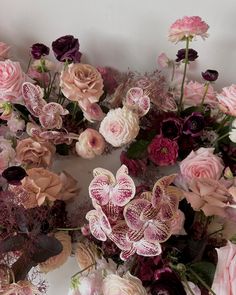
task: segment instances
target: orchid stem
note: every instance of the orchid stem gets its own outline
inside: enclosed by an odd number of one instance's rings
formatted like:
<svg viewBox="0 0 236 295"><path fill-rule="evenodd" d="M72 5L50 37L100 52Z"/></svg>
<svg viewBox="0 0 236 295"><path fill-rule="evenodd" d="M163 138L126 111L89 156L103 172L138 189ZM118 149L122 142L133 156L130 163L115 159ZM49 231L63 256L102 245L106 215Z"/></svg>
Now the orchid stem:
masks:
<svg viewBox="0 0 236 295"><path fill-rule="evenodd" d="M229 132L226 133L218 138L217 138L213 144L214 145L218 142L223 139L229 135Z"/></svg>
<svg viewBox="0 0 236 295"><path fill-rule="evenodd" d="M188 290L191 295L195 295L195 294L192 290L185 275L182 275L182 278Z"/></svg>

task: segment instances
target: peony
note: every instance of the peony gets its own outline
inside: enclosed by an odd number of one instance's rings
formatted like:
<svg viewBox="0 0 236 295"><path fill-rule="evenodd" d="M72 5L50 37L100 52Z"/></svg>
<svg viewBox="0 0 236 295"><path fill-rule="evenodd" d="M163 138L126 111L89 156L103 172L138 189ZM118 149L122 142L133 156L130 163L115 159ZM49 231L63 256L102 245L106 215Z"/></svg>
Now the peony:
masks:
<svg viewBox="0 0 236 295"><path fill-rule="evenodd" d="M236 293L235 267L236 261L236 245L235 245L230 242L225 246L218 249L216 249L218 256L218 261L214 278L212 286L212 290L217 294L222 295L235 295Z"/></svg>
<svg viewBox="0 0 236 295"><path fill-rule="evenodd" d="M50 257L49 259L44 262L40 264L40 271L46 273L58 268L63 265L71 254L72 249L71 238L66 232L56 232L54 236L56 239L60 241L63 247L63 250L58 255Z"/></svg>
<svg viewBox="0 0 236 295"><path fill-rule="evenodd" d="M91 271L94 267L96 263L96 260L98 255L97 250L95 245L91 243L88 245L87 245L83 243L78 243L76 249L76 259L78 263L80 269L83 270L87 268L88 268L87 273ZM87 267L92 266L89 268Z"/></svg>
<svg viewBox="0 0 236 295"><path fill-rule="evenodd" d="M157 135L151 142L148 147L148 154L151 161L155 164L161 166L166 166L174 164L176 162L178 155L178 146L177 142L161 136L162 135Z"/></svg>
<svg viewBox="0 0 236 295"><path fill-rule="evenodd" d="M61 89L63 93L68 99L73 101L77 101L82 108L86 109L89 104L94 103L99 101L99 99L103 93L103 81L101 75L98 70L90 65L86 64L80 64L71 64L62 72L60 82Z"/></svg>
<svg viewBox="0 0 236 295"><path fill-rule="evenodd" d="M12 163L14 163L15 159L15 155L16 155L14 150L12 146L12 142L11 141L6 139L2 136L0 136L0 173L1 173Z"/></svg>
<svg viewBox="0 0 236 295"><path fill-rule="evenodd" d="M9 50L10 50L10 46L3 42L0 42L0 61L3 61L8 58Z"/></svg>
<svg viewBox="0 0 236 295"><path fill-rule="evenodd" d="M234 116L236 116L236 84L232 84L231 86L223 88L221 93L217 95L217 98L219 102L219 106L222 111L227 114Z"/></svg>
<svg viewBox="0 0 236 295"><path fill-rule="evenodd" d="M139 130L139 120L138 115L129 110L125 108L118 108L116 109L111 109L101 123L99 131L103 136L108 143L115 147L119 147L123 145L127 144L134 140L138 134Z"/></svg>
<svg viewBox="0 0 236 295"><path fill-rule="evenodd" d="M26 80L26 76L23 72L22 70L19 62L14 62L8 59L8 60L4 61L0 61L0 99L6 101L13 102L18 102L22 94L21 93L21 89L22 85Z"/></svg>
<svg viewBox="0 0 236 295"><path fill-rule="evenodd" d="M16 156L19 162L28 166L29 167L45 167L45 168L50 166L52 162L52 158L55 153L56 150L54 146L49 142L40 142L36 141L31 138L27 138L18 142L17 146L16 147Z"/></svg>
<svg viewBox="0 0 236 295"><path fill-rule="evenodd" d="M189 106L193 106L200 105L205 92L205 85L201 83L191 81L187 83L184 88L184 104L188 105ZM207 93L203 102L212 106L216 106L217 102L216 97L216 93L213 88L212 85L209 85Z"/></svg>
<svg viewBox="0 0 236 295"><path fill-rule="evenodd" d="M192 151L180 164L180 170L182 175L186 178L190 180L194 178L208 178L212 179L219 180L222 174L224 167L222 160L218 156L213 154L214 150L214 148L200 148L196 151Z"/></svg>
<svg viewBox="0 0 236 295"><path fill-rule="evenodd" d="M146 289L142 286L142 282L138 278L133 276L128 272L121 278L120 276L113 274L109 275L104 279L103 284L103 295L147 295Z"/></svg>
<svg viewBox="0 0 236 295"><path fill-rule="evenodd" d="M84 158L89 159L93 158L97 155L101 155L103 153L105 146L105 142L103 138L100 133L93 129L89 128L86 129L86 130L81 133L75 147L77 154Z"/></svg>
<svg viewBox="0 0 236 295"><path fill-rule="evenodd" d="M207 32L209 27L199 16L192 16L190 17L186 16L181 19L176 20L171 26L169 30L169 40L172 42L176 42L176 43L185 39L186 38L192 38L196 36L200 36L204 39L208 36Z"/></svg>

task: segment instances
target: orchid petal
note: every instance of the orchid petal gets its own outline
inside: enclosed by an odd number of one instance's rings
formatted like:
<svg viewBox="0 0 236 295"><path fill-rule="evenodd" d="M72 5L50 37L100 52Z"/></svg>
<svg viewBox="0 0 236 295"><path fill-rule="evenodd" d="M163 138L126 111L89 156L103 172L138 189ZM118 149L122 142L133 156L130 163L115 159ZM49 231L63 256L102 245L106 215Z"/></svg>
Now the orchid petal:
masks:
<svg viewBox="0 0 236 295"><path fill-rule="evenodd" d="M116 180L114 176L109 170L101 168L95 168L93 171L93 176L95 177L101 175L106 175L108 177L110 185L111 184L115 184L116 182Z"/></svg>
<svg viewBox="0 0 236 295"><path fill-rule="evenodd" d="M173 210L172 206L167 202L163 203L162 204L160 210L161 215L164 220L168 220L173 218L175 211L176 210Z"/></svg>
<svg viewBox="0 0 236 295"><path fill-rule="evenodd" d="M140 216L145 207L149 206L150 202L144 199L137 199L133 201L132 201L124 207L124 217L128 227L134 230L138 230L143 226L144 222L142 220L141 222Z"/></svg>
<svg viewBox="0 0 236 295"><path fill-rule="evenodd" d="M55 129L53 128L60 129L62 126L62 122L63 124L62 118L58 115L49 115L45 113L42 113L39 117L40 124L41 124L43 128L48 129Z"/></svg>
<svg viewBox="0 0 236 295"><path fill-rule="evenodd" d="M148 225L144 232L144 238L149 242L153 243L160 242L158 243L166 241L170 236L171 234L171 229L170 222L168 222L164 221L160 219L153 222Z"/></svg>
<svg viewBox="0 0 236 295"><path fill-rule="evenodd" d="M120 256L121 260L126 261L134 254L135 254L136 250L132 245L129 250L123 251L120 253Z"/></svg>
<svg viewBox="0 0 236 295"><path fill-rule="evenodd" d="M158 208L154 208L150 202L149 205L144 208L140 216L140 219L143 221L147 221L151 219L156 219L157 215L158 216L160 209Z"/></svg>
<svg viewBox="0 0 236 295"><path fill-rule="evenodd" d="M65 115L69 114L69 111L63 108L63 106L59 104L54 102L51 102L44 105L43 109L42 109L44 113L51 114Z"/></svg>
<svg viewBox="0 0 236 295"><path fill-rule="evenodd" d="M126 205L135 195L135 186L134 182L131 177L126 174L118 174L117 179L117 184L113 190L112 191L112 202L116 205L121 207Z"/></svg>
<svg viewBox="0 0 236 295"><path fill-rule="evenodd" d="M98 175L92 180L89 186L89 194L90 198L95 199L99 205L105 205L107 204L109 200L110 190L109 186L110 184L109 178L105 175Z"/></svg>
<svg viewBox="0 0 236 295"><path fill-rule="evenodd" d="M145 227L140 228L142 229L136 230L129 230L127 234L127 236L128 240L134 242L138 241L142 239L144 235Z"/></svg>
<svg viewBox="0 0 236 295"><path fill-rule="evenodd" d="M119 175L124 174L128 174L129 170L128 172L128 167L126 165L122 165L117 171L116 175L116 179Z"/></svg>
<svg viewBox="0 0 236 295"><path fill-rule="evenodd" d="M136 249L137 254L139 255L148 257L160 255L162 251L161 247L159 243L151 243L147 241L144 239L143 239L138 242L134 244L134 245Z"/></svg>
<svg viewBox="0 0 236 295"><path fill-rule="evenodd" d="M117 220L121 214L121 207L115 205L111 202L108 202L107 204L103 206L103 210L110 221L111 220L113 222L117 221Z"/></svg>
<svg viewBox="0 0 236 295"><path fill-rule="evenodd" d="M93 236L97 239L101 241L105 241L107 240L107 236L106 235L102 229L100 223L100 217L97 211L95 210L91 210L86 214L86 218L89 222L89 224L90 230Z"/></svg>
<svg viewBox="0 0 236 295"><path fill-rule="evenodd" d="M112 232L108 235L109 239L113 241L116 245L116 246L122 250L128 250L131 248L132 244L127 238L126 233L127 235L128 229L128 228L125 222L124 221L120 221L112 228Z"/></svg>

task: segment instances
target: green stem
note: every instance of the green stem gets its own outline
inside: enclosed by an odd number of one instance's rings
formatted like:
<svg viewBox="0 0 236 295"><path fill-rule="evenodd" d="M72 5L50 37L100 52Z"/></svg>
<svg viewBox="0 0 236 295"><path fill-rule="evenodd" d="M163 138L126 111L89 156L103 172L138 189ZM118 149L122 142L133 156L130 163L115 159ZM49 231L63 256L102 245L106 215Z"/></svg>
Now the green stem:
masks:
<svg viewBox="0 0 236 295"><path fill-rule="evenodd" d="M82 229L80 228L82 227L78 227L74 228L56 228L56 230L61 231L74 231Z"/></svg>
<svg viewBox="0 0 236 295"><path fill-rule="evenodd" d="M27 66L26 73L28 73L32 59L30 56L30 58Z"/></svg>
<svg viewBox="0 0 236 295"><path fill-rule="evenodd" d="M188 281L185 275L182 275L182 279L184 282L187 288L191 295L195 295L195 293L194 293L189 285Z"/></svg>
<svg viewBox="0 0 236 295"><path fill-rule="evenodd" d="M216 130L216 132L218 132L224 127L225 123L231 119L231 117L227 115L222 119L222 120L219 126Z"/></svg>
<svg viewBox="0 0 236 295"><path fill-rule="evenodd" d="M72 116L74 120L77 112L77 108L78 106L77 102L74 102L74 108L73 106Z"/></svg>
<svg viewBox="0 0 236 295"><path fill-rule="evenodd" d="M209 88L210 83L208 81L205 86L205 89L202 99L200 107L202 111L203 109L204 101Z"/></svg>
<svg viewBox="0 0 236 295"><path fill-rule="evenodd" d="M180 113L182 111L183 103L184 89L184 85L186 76L188 61L189 42L190 42L189 38L186 38L186 44L185 55L185 59L184 63L185 63L184 67L184 71L183 76L181 87L181 91L179 103L178 109L178 113Z"/></svg>
<svg viewBox="0 0 236 295"><path fill-rule="evenodd" d="M94 263L92 264L80 271L74 274L71 278L72 279L79 275L80 274L87 270L93 266L97 265L95 264L97 263Z"/></svg>
<svg viewBox="0 0 236 295"><path fill-rule="evenodd" d="M215 142L213 142L213 145L215 145L215 144L229 135L229 132L226 133L215 140Z"/></svg>

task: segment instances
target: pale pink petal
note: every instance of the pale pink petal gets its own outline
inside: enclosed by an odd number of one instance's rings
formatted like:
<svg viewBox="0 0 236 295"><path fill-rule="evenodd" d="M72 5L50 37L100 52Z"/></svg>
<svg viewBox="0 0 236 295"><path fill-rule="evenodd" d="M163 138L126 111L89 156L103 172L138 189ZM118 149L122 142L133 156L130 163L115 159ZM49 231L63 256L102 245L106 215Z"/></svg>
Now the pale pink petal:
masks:
<svg viewBox="0 0 236 295"><path fill-rule="evenodd" d="M188 202L189 203L190 203L193 209L198 211L198 210L202 209L201 208L204 204L205 203L199 195L191 192L184 192L184 195Z"/></svg>
<svg viewBox="0 0 236 295"><path fill-rule="evenodd" d="M124 174L128 174L129 170L128 172L128 167L127 166L123 164L117 171L116 176L117 179L119 177L117 176Z"/></svg>
<svg viewBox="0 0 236 295"><path fill-rule="evenodd" d="M106 235L102 229L100 223L100 218L98 212L95 210L91 210L86 214L86 218L89 222L89 225L90 231L95 238L101 241L105 241L107 240L107 236Z"/></svg>
<svg viewBox="0 0 236 295"><path fill-rule="evenodd" d="M160 255L162 251L161 247L159 243L151 243L147 241L144 239L143 239L138 242L135 243L135 245L136 251L138 255L145 256L147 257Z"/></svg>
<svg viewBox="0 0 236 295"><path fill-rule="evenodd" d="M125 261L129 259L134 253L135 255L136 250L132 245L129 250L123 251L121 252L120 256L121 260Z"/></svg>
<svg viewBox="0 0 236 295"><path fill-rule="evenodd" d="M113 190L112 193L112 201L115 205L120 206L125 206L135 195L135 186L134 182L131 177L126 174L119 174L117 177L117 184Z"/></svg>
<svg viewBox="0 0 236 295"><path fill-rule="evenodd" d="M102 210L99 210L99 219L102 230L107 234L105 235L109 235L112 231L112 229L109 221L107 217L103 212Z"/></svg>
<svg viewBox="0 0 236 295"><path fill-rule="evenodd" d="M150 99L147 95L143 95L143 89L138 87L133 87L135 88L131 88L127 93L126 98L124 102L124 105L129 109L136 112L139 116L143 116L149 111L150 107Z"/></svg>
<svg viewBox="0 0 236 295"><path fill-rule="evenodd" d="M59 116L42 113L39 117L40 124L41 124L43 128L48 129L55 129L53 128L60 129L62 126L62 118Z"/></svg>
<svg viewBox="0 0 236 295"><path fill-rule="evenodd" d="M109 170L101 168L95 168L93 171L93 176L95 177L100 175L104 175L108 177L109 181L109 183L114 184L116 183L116 180L114 176Z"/></svg>
<svg viewBox="0 0 236 295"><path fill-rule="evenodd" d="M131 248L132 244L127 238L126 235L128 231L128 228L125 222L121 221L120 221L112 228L112 232L108 235L109 239L111 239L117 246L119 248L122 250L128 250Z"/></svg>
<svg viewBox="0 0 236 295"><path fill-rule="evenodd" d="M154 223L149 223L149 224L145 230L144 233L144 238L149 242L154 243L159 242L163 242L167 240L170 237L171 233L171 227L169 222L161 221L160 219L157 221L152 222Z"/></svg>
<svg viewBox="0 0 236 295"><path fill-rule="evenodd" d="M143 96L140 100L139 103L139 107L138 114L139 116L143 116L147 114L149 110L151 105L150 100L151 99L147 96Z"/></svg>
<svg viewBox="0 0 236 295"><path fill-rule="evenodd" d="M89 194L90 198L95 199L99 205L105 205L107 204L109 200L110 190L110 185L109 178L105 175L98 175L92 180L89 186Z"/></svg>
<svg viewBox="0 0 236 295"><path fill-rule="evenodd" d="M64 115L69 114L69 111L63 108L63 106L59 104L54 102L49 102L51 103L48 103L44 106L42 110L44 110L42 111L48 114L55 114Z"/></svg>

